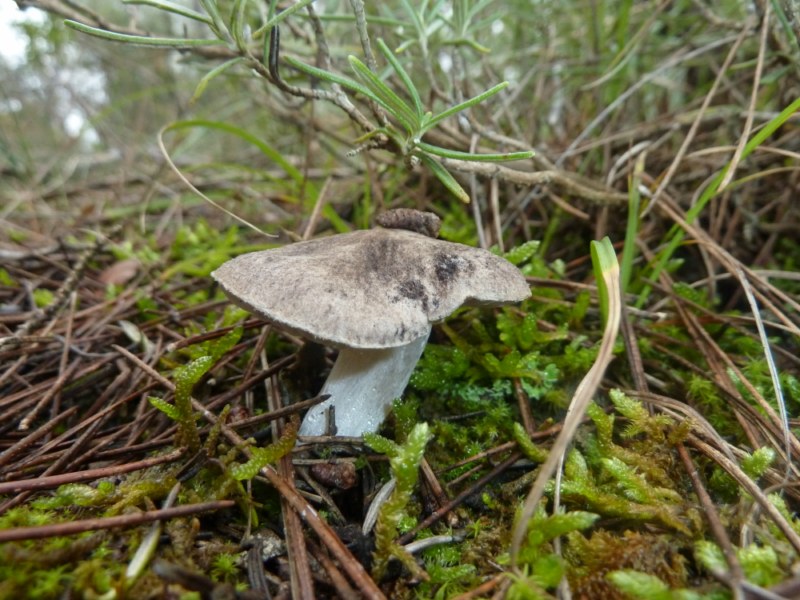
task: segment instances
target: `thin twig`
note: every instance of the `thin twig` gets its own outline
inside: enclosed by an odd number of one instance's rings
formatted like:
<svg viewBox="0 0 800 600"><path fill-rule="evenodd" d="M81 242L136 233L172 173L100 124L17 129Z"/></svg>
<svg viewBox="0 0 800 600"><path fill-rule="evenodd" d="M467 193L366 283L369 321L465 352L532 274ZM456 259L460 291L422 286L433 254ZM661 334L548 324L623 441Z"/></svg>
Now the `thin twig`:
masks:
<svg viewBox="0 0 800 600"><path fill-rule="evenodd" d="M0 530L0 543L15 541L39 539L70 535L95 530L137 526L159 520L165 520L234 507L236 503L231 500L216 501L185 505L171 508L117 516L73 521L49 525L14 528Z"/></svg>
<svg viewBox="0 0 800 600"><path fill-rule="evenodd" d="M366 597L372 599L385 599L384 595L366 571L361 563L357 561L335 533L310 504L270 465L261 469L261 473L299 515L317 534ZM131 353L119 346L113 347L139 368L144 370L170 390L174 391L174 384L162 376ZM220 428L224 436L249 458L251 453L245 440L229 427L220 423ZM192 405L210 424L215 425L219 423L217 417L198 401L192 398Z"/></svg>
<svg viewBox="0 0 800 600"><path fill-rule="evenodd" d="M448 158L440 158L442 165L449 169L466 173L475 173L487 178L496 178L506 182L525 186L552 185L567 193L601 205L619 206L627 202L626 194L591 186L587 183L578 180L577 176L558 170L549 170L533 172L523 171L493 163L470 161Z"/></svg>

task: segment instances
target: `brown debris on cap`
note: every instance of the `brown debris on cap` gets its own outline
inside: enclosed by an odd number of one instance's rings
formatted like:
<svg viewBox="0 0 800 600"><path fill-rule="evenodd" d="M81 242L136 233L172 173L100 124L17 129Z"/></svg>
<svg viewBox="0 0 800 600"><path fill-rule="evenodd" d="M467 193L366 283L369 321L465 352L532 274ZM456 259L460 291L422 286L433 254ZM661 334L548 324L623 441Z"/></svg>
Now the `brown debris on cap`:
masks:
<svg viewBox="0 0 800 600"><path fill-rule="evenodd" d="M211 274L236 304L291 331L327 344L352 348L387 348L401 346L428 334L431 323L442 320L462 305L497 305L522 301L531 294L523 275L513 264L487 251L398 229L373 229L332 236L239 256L224 264Z"/></svg>
<svg viewBox="0 0 800 600"><path fill-rule="evenodd" d="M406 208L396 208L380 214L376 217L376 223L384 228L409 230L432 238L438 238L441 226L441 220L435 213Z"/></svg>

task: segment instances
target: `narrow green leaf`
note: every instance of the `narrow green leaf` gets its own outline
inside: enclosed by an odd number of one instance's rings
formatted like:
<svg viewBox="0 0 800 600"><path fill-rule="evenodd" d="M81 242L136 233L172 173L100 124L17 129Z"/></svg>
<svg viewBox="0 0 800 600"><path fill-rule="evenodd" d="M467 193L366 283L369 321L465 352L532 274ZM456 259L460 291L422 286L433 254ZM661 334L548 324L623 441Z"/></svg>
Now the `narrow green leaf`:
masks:
<svg viewBox="0 0 800 600"><path fill-rule="evenodd" d="M477 52L481 54L487 54L491 52L491 48L480 44L474 40L470 38L457 38L445 41L442 45L451 46L467 46L471 48Z"/></svg>
<svg viewBox="0 0 800 600"><path fill-rule="evenodd" d="M544 495L549 480L560 467L568 447L574 441L577 430L585 415L593 397L601 383L605 372L613 357L614 345L619 332L622 302L620 293L619 270L613 248L609 239L605 237L602 242L592 242L591 247L592 260L595 272L598 276L598 287L601 294L606 294L604 315L605 323L603 335L598 353L593 365L578 385L570 402L569 409L561 430L551 447L546 460L541 466L524 502L513 531L510 550L510 561L512 565L518 565L521 547L531 519ZM567 475L569 468L568 463L564 470Z"/></svg>
<svg viewBox="0 0 800 600"><path fill-rule="evenodd" d="M460 200L467 204L471 201L468 194L452 175L435 159L429 155L424 153L416 154L420 159L434 174L448 190Z"/></svg>
<svg viewBox="0 0 800 600"><path fill-rule="evenodd" d="M403 5L412 20L419 38L420 37L425 35L425 26L421 18L420 14L424 12L427 2L423 2L423 6L418 9L413 6L409 0L402 0Z"/></svg>
<svg viewBox="0 0 800 600"><path fill-rule="evenodd" d="M170 1L166 0L123 0L123 4L140 5L145 5L149 6L198 21L211 25L213 24L212 19L206 15Z"/></svg>
<svg viewBox="0 0 800 600"><path fill-rule="evenodd" d="M415 135L419 129L420 122L413 109L382 81L362 62L352 55L348 57L351 66L362 83L370 89L381 105L399 122L409 135Z"/></svg>
<svg viewBox="0 0 800 600"><path fill-rule="evenodd" d="M89 35L110 41L130 44L135 45L157 47L186 48L205 46L225 45L222 40L203 39L150 37L116 33L89 26L79 22L67 19L63 22L66 26Z"/></svg>
<svg viewBox="0 0 800 600"><path fill-rule="evenodd" d="M400 54L404 52L413 46L418 44L418 41L414 39L409 39L399 45L395 49L395 53Z"/></svg>
<svg viewBox="0 0 800 600"><path fill-rule="evenodd" d="M337 233L346 233L352 231L352 229L347 220L343 219L337 212L332 204L326 203L322 210L322 215L331 225Z"/></svg>
<svg viewBox="0 0 800 600"><path fill-rule="evenodd" d="M641 175L643 171L645 154L643 153L637 157L629 187L629 206L625 238L621 260L621 282L623 295L628 292L636 249L636 242L639 230L641 197L639 190L639 185L641 181Z"/></svg>
<svg viewBox="0 0 800 600"><path fill-rule="evenodd" d="M486 162L497 162L519 160L526 159L532 157L535 153L531 151L523 151L507 153L491 154L476 154L447 149L425 143L420 141L415 143L416 147L430 154L447 158L462 160Z"/></svg>
<svg viewBox="0 0 800 600"><path fill-rule="evenodd" d="M224 39L227 41L231 41L231 36L223 19L218 9L217 0L200 0L203 7L209 15L212 20L212 29L220 39Z"/></svg>
<svg viewBox="0 0 800 600"><path fill-rule="evenodd" d="M221 64L216 67L203 76L199 82L190 101L190 104L196 102L204 92L210 82L216 77L229 68L245 60L243 57L237 57Z"/></svg>
<svg viewBox="0 0 800 600"><path fill-rule="evenodd" d="M377 44L386 59L390 64L404 84L409 94L413 100L418 119L422 119L425 114L421 99L418 92L409 75L383 40L378 37Z"/></svg>
<svg viewBox="0 0 800 600"><path fill-rule="evenodd" d="M425 131L429 130L445 119L455 114L473 106L496 94L509 85L507 81L498 84L487 90L481 94L456 105L433 117L427 125Z"/></svg>
<svg viewBox="0 0 800 600"><path fill-rule="evenodd" d="M245 32L246 19L245 18L245 11L247 6L248 0L236 0L231 15L231 33L236 44L239 49L243 49L247 47L247 42Z"/></svg>
<svg viewBox="0 0 800 600"><path fill-rule="evenodd" d="M317 68L297 60L290 56L285 56L284 60L292 67L311 76L324 81L337 84L343 87L360 94L368 98L380 103L380 99L373 94L369 89L357 82L346 77Z"/></svg>

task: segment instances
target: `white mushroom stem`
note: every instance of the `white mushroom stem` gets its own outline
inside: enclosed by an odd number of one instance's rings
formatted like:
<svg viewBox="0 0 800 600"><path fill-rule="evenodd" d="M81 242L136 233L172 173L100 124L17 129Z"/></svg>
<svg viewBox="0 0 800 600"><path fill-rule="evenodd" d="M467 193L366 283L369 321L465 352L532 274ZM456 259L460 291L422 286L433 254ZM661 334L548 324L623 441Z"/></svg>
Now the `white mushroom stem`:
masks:
<svg viewBox="0 0 800 600"><path fill-rule="evenodd" d="M311 408L300 425L299 436L317 436L326 435L327 414L330 407L334 407L336 436L358 437L367 432L376 432L392 408L392 402L401 396L429 338L427 334L403 346L383 349L358 349L344 348L339 351L338 357L320 393L331 395L327 400Z"/></svg>

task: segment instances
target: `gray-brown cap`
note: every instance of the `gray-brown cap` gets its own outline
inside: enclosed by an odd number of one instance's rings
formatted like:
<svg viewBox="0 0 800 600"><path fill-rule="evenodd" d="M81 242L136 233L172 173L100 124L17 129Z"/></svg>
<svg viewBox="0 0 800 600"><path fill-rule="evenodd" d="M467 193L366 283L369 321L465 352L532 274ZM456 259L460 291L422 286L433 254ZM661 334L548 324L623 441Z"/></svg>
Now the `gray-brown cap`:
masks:
<svg viewBox="0 0 800 600"><path fill-rule="evenodd" d="M301 242L274 249L244 254L223 264L211 274L236 304L293 332L333 346L356 348L388 348L404 345L428 333L431 323L442 320L462 305L498 305L522 301L531 293L522 273L508 261L485 250L432 238L405 230L371 229Z"/></svg>

